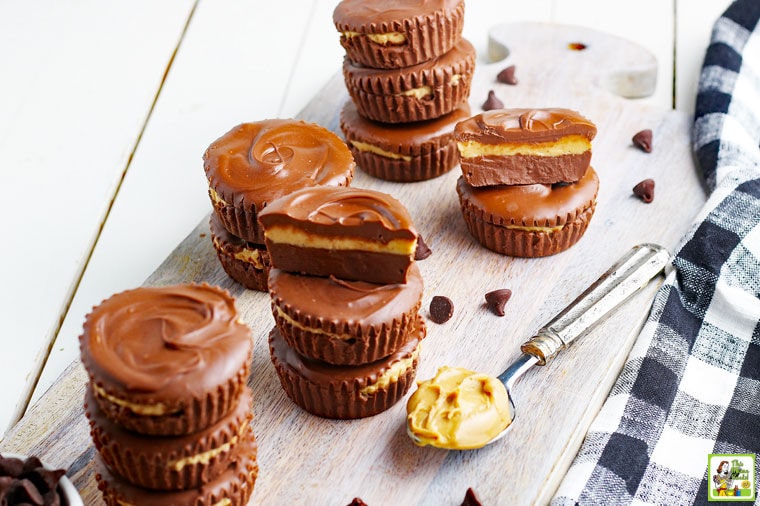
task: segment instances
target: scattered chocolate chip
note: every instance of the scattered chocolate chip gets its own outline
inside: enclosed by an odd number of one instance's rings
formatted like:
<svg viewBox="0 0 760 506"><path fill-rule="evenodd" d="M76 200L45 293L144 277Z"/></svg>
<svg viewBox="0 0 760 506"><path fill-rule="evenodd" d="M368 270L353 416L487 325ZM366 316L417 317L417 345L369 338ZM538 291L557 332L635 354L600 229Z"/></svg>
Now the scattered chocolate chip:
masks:
<svg viewBox="0 0 760 506"><path fill-rule="evenodd" d="M415 252L414 257L415 260L422 260L428 258L432 253L432 251L424 241L423 237L419 234L417 237L417 243Z"/></svg>
<svg viewBox="0 0 760 506"><path fill-rule="evenodd" d="M467 490L463 501L461 506L482 506L481 502L477 498L472 488L470 486Z"/></svg>
<svg viewBox="0 0 760 506"><path fill-rule="evenodd" d="M633 193L638 197L645 203L650 203L654 200L654 195L655 183L653 179L645 179L640 182L633 187Z"/></svg>
<svg viewBox="0 0 760 506"><path fill-rule="evenodd" d="M498 316L505 316L504 307L511 297L512 293L511 289L498 289L493 291L492 291L485 294L485 298L488 308Z"/></svg>
<svg viewBox="0 0 760 506"><path fill-rule="evenodd" d="M353 499L347 506L367 506L367 504L360 498L357 497Z"/></svg>
<svg viewBox="0 0 760 506"><path fill-rule="evenodd" d="M570 50L579 51L585 50L587 47L587 45L583 43L579 42L572 42L567 45Z"/></svg>
<svg viewBox="0 0 760 506"><path fill-rule="evenodd" d="M429 306L430 318L433 322L440 324L444 323L452 317L454 306L452 301L448 297L436 295L432 299Z"/></svg>
<svg viewBox="0 0 760 506"><path fill-rule="evenodd" d="M552 184L552 189L560 188L564 187L569 186L574 183L569 182L561 181Z"/></svg>
<svg viewBox="0 0 760 506"><path fill-rule="evenodd" d="M206 237L206 233L200 233L200 238L204 238Z"/></svg>
<svg viewBox="0 0 760 506"><path fill-rule="evenodd" d="M506 84L515 85L519 82L515 76L515 65L511 65L501 70L497 75L497 81Z"/></svg>
<svg viewBox="0 0 760 506"><path fill-rule="evenodd" d="M638 147L642 150L648 153L652 151L652 129L645 129L638 132L632 137L632 141L634 145Z"/></svg>
<svg viewBox="0 0 760 506"><path fill-rule="evenodd" d="M494 91L490 89L487 100L483 103L482 108L485 111L496 109L500 109L504 108L504 104L501 100L497 98Z"/></svg>

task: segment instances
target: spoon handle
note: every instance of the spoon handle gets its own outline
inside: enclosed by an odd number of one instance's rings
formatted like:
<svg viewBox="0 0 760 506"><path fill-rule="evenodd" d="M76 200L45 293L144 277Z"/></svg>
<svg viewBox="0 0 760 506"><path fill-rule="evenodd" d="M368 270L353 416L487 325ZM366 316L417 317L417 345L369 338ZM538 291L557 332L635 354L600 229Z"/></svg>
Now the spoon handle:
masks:
<svg viewBox="0 0 760 506"><path fill-rule="evenodd" d="M615 309L657 275L662 272L671 259L669 252L661 246L647 243L635 246L596 281L545 326L539 330L535 336L521 346L522 351L537 358L537 365L544 365L563 349L567 347L575 340L585 335L594 327L603 320Z"/></svg>

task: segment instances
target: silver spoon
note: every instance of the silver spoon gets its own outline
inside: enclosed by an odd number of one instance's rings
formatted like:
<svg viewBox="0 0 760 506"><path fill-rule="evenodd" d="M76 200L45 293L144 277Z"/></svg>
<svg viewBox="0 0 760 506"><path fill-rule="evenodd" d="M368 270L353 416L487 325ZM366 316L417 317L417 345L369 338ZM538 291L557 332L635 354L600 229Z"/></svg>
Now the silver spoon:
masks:
<svg viewBox="0 0 760 506"><path fill-rule="evenodd" d="M509 398L509 410L512 422L486 444L499 440L508 432L515 420L516 412L511 393L513 386L522 375L534 365L545 365L561 351L571 345L574 341L588 333L632 295L645 286L669 264L671 258L669 252L661 246L649 243L636 245L607 271L529 340L521 346L522 355L497 377L505 385ZM407 432L416 443L420 442L407 425Z"/></svg>

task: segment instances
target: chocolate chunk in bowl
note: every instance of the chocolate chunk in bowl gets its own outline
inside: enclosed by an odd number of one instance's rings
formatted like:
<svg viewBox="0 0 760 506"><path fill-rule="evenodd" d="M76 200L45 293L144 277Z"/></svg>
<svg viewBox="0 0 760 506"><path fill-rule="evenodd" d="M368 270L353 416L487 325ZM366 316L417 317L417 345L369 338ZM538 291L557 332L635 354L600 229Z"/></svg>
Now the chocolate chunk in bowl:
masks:
<svg viewBox="0 0 760 506"><path fill-rule="evenodd" d="M0 504L32 504L42 506L84 506L77 490L67 477L64 469L55 469L39 460L36 456L26 456L10 453L1 453L0 458Z"/></svg>

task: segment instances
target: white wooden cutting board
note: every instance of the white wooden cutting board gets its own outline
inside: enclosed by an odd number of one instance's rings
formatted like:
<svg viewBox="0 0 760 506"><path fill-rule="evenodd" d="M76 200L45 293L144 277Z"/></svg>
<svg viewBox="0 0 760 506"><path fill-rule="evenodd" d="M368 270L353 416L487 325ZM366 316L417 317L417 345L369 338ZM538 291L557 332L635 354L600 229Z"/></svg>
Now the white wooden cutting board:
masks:
<svg viewBox="0 0 760 506"><path fill-rule="evenodd" d="M674 249L705 199L689 147L690 119L683 113L653 109L614 94L645 95L651 87L657 63L645 49L612 36L582 28L542 24L501 25L492 31L494 53L507 59L490 65L479 60L470 98L475 114L492 88L507 107L565 107L578 110L598 125L591 162L601 178L597 210L583 239L570 250L544 259L515 259L489 252L469 236L459 213L455 187L459 169L434 180L408 184L382 182L357 171L353 186L373 188L393 194L406 205L434 255L419 263L425 282L423 317L433 295L448 295L455 304L454 317L444 324L429 323L417 379L429 379L442 364L460 366L496 375L519 355L519 345L574 298L634 244L653 241ZM518 417L508 438L481 450L461 452L416 447L405 434L405 399L384 413L368 419L349 421L326 420L305 413L284 395L269 358L266 337L273 323L267 294L245 290L227 278L218 264L204 219L146 282L150 286L202 280L228 288L236 297L244 319L253 329L255 344L251 385L254 391L254 429L259 442L260 473L251 504L345 505L358 496L371 506L394 504L459 505L470 486L485 505L543 503L549 500L580 445L587 428L617 376L650 305L655 284L631 300L608 321L545 368L534 368L517 384L514 394ZM78 361L70 366L55 385L7 435L0 450L37 453L55 465L67 466L87 505L98 502L92 467L93 451L82 410L85 375ZM341 76L335 76L300 115L338 131L337 114L346 96ZM514 291L503 318L495 316L484 307L483 294L499 287ZM655 202L646 205L632 195L631 188L640 180L652 177L656 182ZM648 154L631 145L631 136L646 127L654 131L654 150ZM508 64L516 65L517 86L497 83L494 76ZM583 51L569 49L571 42L587 45Z"/></svg>

